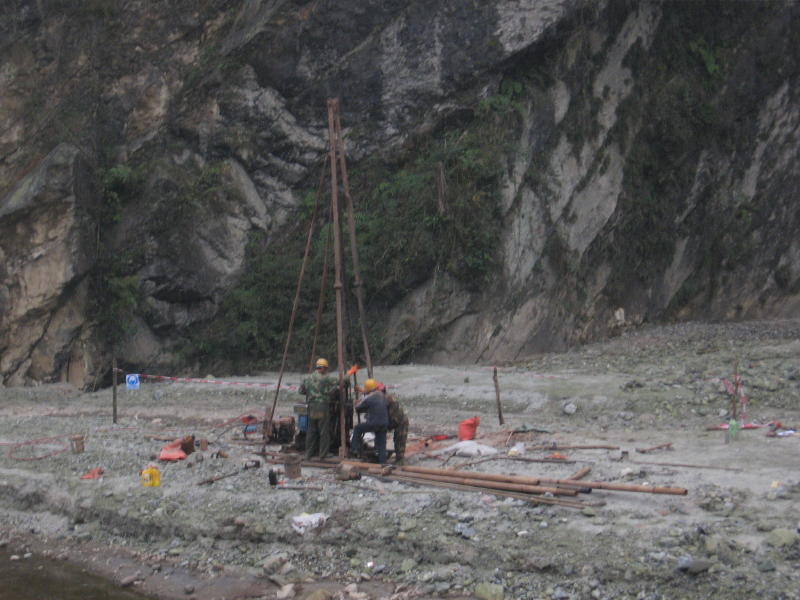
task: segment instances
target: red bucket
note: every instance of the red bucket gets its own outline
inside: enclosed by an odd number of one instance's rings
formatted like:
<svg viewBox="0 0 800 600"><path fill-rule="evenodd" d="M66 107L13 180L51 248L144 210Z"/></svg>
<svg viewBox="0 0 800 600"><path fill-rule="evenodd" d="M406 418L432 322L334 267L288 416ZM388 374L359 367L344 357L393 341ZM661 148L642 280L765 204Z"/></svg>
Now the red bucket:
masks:
<svg viewBox="0 0 800 600"><path fill-rule="evenodd" d="M458 437L460 441L470 440L474 439L480 420L479 416L474 416L459 423L458 430Z"/></svg>

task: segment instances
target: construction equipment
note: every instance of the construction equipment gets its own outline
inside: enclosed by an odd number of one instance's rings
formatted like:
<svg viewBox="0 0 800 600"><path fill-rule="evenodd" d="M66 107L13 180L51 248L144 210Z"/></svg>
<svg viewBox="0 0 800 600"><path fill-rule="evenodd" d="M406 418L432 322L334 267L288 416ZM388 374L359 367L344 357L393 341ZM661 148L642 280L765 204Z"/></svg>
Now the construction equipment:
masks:
<svg viewBox="0 0 800 600"><path fill-rule="evenodd" d="M331 197L330 202L331 227L333 235L335 305L336 309L336 333L338 392L332 400L331 420L334 424L331 438L337 441L331 445L341 457L345 457L353 423L353 405L345 377L344 328L343 315L344 311L342 249L339 200L339 173L345 200L355 293L357 301L364 358L367 364L368 376L372 377L372 364L367 338L362 285L358 254L355 238L355 225L344 151L344 145L339 114L339 99L329 99L327 103L328 113L330 180ZM308 262L319 205L319 198L324 179L324 168L320 175L316 204L310 225L294 298L275 395L271 407L267 409L263 431L264 452L268 441L274 441L273 432L267 424L272 423L281 388L281 383L286 364L305 271ZM327 254L323 272L319 306L311 356L315 351L327 278ZM309 415L305 415L299 428L301 432L307 431ZM303 435L300 440L295 442L295 446L306 443ZM319 359L317 365L324 361L324 366L328 367L328 361Z"/></svg>

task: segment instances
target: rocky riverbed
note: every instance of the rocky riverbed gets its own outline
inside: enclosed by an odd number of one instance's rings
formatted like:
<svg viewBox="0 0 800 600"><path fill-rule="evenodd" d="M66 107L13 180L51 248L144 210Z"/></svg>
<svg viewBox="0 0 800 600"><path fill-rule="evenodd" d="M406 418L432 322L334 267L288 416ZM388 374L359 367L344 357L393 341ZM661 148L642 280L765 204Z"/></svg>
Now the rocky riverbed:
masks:
<svg viewBox="0 0 800 600"><path fill-rule="evenodd" d="M683 324L626 331L611 340L559 354L539 355L497 368L505 424L499 425L491 366L443 367L416 365L377 367L375 372L402 401L411 421L410 445L433 434L454 434L461 419L479 415L478 442L498 449L498 458L465 469L565 479L582 467L592 468L584 480L688 489L687 496L593 490L582 509L543 505L481 493L412 485L365 475L360 481L337 482L331 469L302 467L302 477L274 487L267 482L268 465L243 469L261 447L244 441L237 417L263 414L275 391L253 386L146 381L137 392L119 392L117 425L112 423L111 389L88 394L60 385L0 390L0 543L10 552L70 560L147 594L163 598L428 598L537 599L800 598L800 435L768 436L766 427L741 431L728 441L724 432L707 429L727 421L730 402L722 381L741 374L747 395L747 422L761 425L778 420L784 433L800 422L800 320L733 324ZM141 487L139 473L168 440L188 434L209 440L209 447L177 463L160 463L161 487ZM446 451L456 440L443 440L411 455L407 464L453 468L473 460ZM507 457L512 447L520 458L541 459L552 455L551 445L607 447L561 449L562 462L531 462ZM301 533L293 525L295 516L324 514L324 523ZM289 416L298 397L290 390L281 394L276 414ZM275 373L224 380L243 383L275 382ZM77 455L69 450L70 435L85 435L85 451ZM100 466L102 478L85 480L80 476ZM288 386L299 384L300 374L283 377ZM204 486L199 482L227 473L232 475ZM636 451L670 443L671 447L644 453Z"/></svg>

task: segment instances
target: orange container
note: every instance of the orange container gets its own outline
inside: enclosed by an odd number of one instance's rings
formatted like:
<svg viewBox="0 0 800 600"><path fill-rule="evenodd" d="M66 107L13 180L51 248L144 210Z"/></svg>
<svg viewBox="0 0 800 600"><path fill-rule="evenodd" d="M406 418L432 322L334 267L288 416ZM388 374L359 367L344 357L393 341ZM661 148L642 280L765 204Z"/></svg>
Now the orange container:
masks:
<svg viewBox="0 0 800 600"><path fill-rule="evenodd" d="M458 431L458 437L460 441L471 440L475 438L477 428L481 419L477 416L459 422Z"/></svg>

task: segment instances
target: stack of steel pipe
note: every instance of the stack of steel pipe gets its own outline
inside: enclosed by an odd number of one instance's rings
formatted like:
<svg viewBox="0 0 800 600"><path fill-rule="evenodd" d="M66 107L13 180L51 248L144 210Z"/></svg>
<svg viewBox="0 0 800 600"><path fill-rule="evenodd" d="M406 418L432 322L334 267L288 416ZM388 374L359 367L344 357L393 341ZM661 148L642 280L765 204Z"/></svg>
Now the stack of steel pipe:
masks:
<svg viewBox="0 0 800 600"><path fill-rule="evenodd" d="M326 467L332 468L340 463L344 463L364 473L413 484L435 486L464 491L481 491L495 495L518 498L537 504L552 504L576 508L605 505L602 501L589 502L566 498L564 496L574 497L579 493L591 493L594 489L610 491L620 491L676 495L685 495L689 492L684 488L679 488L586 481L570 478L560 479L483 473L453 469L439 469L411 466L383 466L373 463L367 463L350 460L330 459L330 462L305 461L303 466Z"/></svg>
<svg viewBox="0 0 800 600"><path fill-rule="evenodd" d="M590 493L593 489L676 495L687 495L686 488L678 488L585 481L566 478L567 479L541 478L472 472L452 469L439 469L411 466L383 467L370 463L345 461L357 468L368 473L406 481L416 481L420 483L457 485L473 489L484 489L492 493L509 492L538 496L546 494L554 496L574 496L578 493Z"/></svg>
<svg viewBox="0 0 800 600"><path fill-rule="evenodd" d="M581 501L565 499L563 496L575 497L580 491L588 491L588 489L581 490L575 487L569 488L562 488L555 486L540 486L536 480L531 478L488 474L464 471L441 469L426 469L419 467L387 467L374 464L346 461L350 465L369 474L407 483L432 486L464 491L480 491L500 496L517 498L538 504L550 504L575 508L584 508L590 504Z"/></svg>
<svg viewBox="0 0 800 600"><path fill-rule="evenodd" d="M546 485L553 486L557 489L562 488L576 489L581 491L585 488L596 489L676 495L686 495L688 491L684 488L661 487L645 485L618 484L605 482L590 482L572 479L535 478L516 476L479 473L444 469L434 469L422 467L405 466L398 469L402 472L446 476L457 476L483 480L511 482L536 486Z"/></svg>

